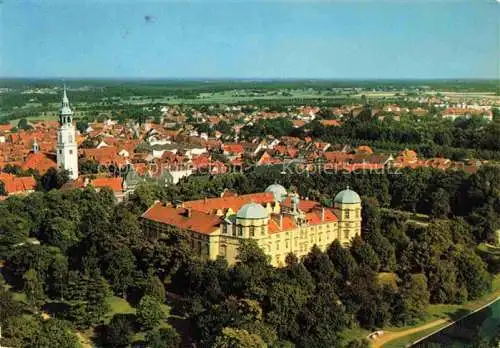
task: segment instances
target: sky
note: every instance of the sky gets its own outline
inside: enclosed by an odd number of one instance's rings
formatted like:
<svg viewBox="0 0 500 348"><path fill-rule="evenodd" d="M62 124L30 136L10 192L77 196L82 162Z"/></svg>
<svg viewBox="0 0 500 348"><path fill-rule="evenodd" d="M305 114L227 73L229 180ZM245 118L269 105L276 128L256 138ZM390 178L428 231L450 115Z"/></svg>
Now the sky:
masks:
<svg viewBox="0 0 500 348"><path fill-rule="evenodd" d="M500 3L493 0L452 1L404 0L356 0L352 1L276 0L259 1L227 0L164 1L118 0L0 0L0 77L133 78L294 78L359 79L500 78Z"/></svg>

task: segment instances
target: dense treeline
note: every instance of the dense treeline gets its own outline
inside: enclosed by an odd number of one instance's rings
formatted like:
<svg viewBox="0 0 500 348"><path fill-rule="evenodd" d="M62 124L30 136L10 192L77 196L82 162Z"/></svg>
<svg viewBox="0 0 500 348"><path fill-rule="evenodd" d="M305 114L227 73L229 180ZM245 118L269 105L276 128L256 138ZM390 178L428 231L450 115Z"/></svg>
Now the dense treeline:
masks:
<svg viewBox="0 0 500 348"><path fill-rule="evenodd" d="M332 140L342 137L372 141L382 141L408 145L422 144L431 147L450 147L496 151L500 151L500 122L487 122L483 120L474 118L468 119L458 119L453 122L446 120L430 118L426 119L404 118L400 121L386 120L382 121L375 119L364 121L354 118L350 118L340 127L324 127L317 123L312 124L312 134L316 137Z"/></svg>
<svg viewBox="0 0 500 348"><path fill-rule="evenodd" d="M180 296L173 309L187 316L192 328L191 333L182 335L202 347L364 347L367 343L362 341L347 342L342 336L346 329L357 327L372 329L391 325L407 325L423 318L428 303L459 303L480 297L490 290L491 278L487 264L475 253L476 245L487 239L498 226L500 191L500 176L498 167L484 167L476 174L420 169L396 175L294 174L282 175L281 170L187 178L177 186L165 187L140 185L127 202L117 205L111 191L80 190L37 192L25 197L11 197L0 204L0 259L4 260L0 290L0 324L3 330L3 345L21 347L78 347L73 329L95 328L97 342L103 346L120 347L132 344L151 347L175 347L180 345L179 333L165 323L165 313L161 310L167 290ZM230 268L223 260L205 262L192 255L182 231L171 229L155 241L143 234L138 218L156 199L185 200L219 195L225 187L241 193L260 191L275 181L287 187L295 186L302 196L330 203L334 195L348 184L363 195L363 238L354 239L351 249L334 242L325 253L315 247L301 261L290 255L284 268L276 269L269 265L266 257L255 244L249 243L242 247L238 263ZM109 299L111 295L123 297L136 308L135 314L116 314L109 319ZM427 225L415 223L411 214L399 213L389 208L429 213L434 217ZM12 298L13 291L21 291L27 296L24 303ZM52 319L40 320L40 310L49 312ZM389 272L391 281L382 280L379 272ZM144 339L133 337L139 331Z"/></svg>

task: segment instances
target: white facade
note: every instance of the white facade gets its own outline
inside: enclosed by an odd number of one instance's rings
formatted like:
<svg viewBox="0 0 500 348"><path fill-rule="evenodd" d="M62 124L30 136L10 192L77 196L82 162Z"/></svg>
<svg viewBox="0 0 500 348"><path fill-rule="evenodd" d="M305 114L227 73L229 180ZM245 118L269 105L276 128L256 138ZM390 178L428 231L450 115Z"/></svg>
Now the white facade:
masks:
<svg viewBox="0 0 500 348"><path fill-rule="evenodd" d="M69 101L66 94L66 90L64 87L64 91L62 103L59 115L59 127L57 133L57 143L56 147L57 151L57 161L58 167L63 169L68 170L70 178L74 180L78 178L78 158L75 127L73 124L72 119L73 113L69 105Z"/></svg>

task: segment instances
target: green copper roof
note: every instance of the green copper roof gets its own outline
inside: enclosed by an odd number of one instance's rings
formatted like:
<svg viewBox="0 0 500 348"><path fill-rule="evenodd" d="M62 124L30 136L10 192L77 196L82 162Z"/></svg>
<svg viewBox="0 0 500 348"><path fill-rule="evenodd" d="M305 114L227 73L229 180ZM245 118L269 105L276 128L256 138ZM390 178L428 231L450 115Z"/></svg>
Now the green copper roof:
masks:
<svg viewBox="0 0 500 348"><path fill-rule="evenodd" d="M340 192L335 196L334 201L335 203L346 204L354 204L361 203L361 201L360 197L356 192L352 190L347 187L348 188Z"/></svg>
<svg viewBox="0 0 500 348"><path fill-rule="evenodd" d="M275 201L280 202L282 202L285 198L287 194L287 192L285 188L281 185L277 184L272 184L266 188L265 192L269 192L273 193Z"/></svg>
<svg viewBox="0 0 500 348"><path fill-rule="evenodd" d="M266 218L268 217L268 213L266 209L261 205L256 203L249 203L242 206L237 213L237 218L246 219L261 219Z"/></svg>

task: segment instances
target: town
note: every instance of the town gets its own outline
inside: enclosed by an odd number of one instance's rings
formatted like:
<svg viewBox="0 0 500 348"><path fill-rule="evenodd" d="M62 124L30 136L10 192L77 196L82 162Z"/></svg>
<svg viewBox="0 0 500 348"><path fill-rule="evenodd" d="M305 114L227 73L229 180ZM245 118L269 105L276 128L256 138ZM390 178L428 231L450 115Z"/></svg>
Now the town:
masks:
<svg viewBox="0 0 500 348"><path fill-rule="evenodd" d="M11 108L0 128L0 192L6 219L0 227L4 234L1 244L4 249L4 278L15 287L16 277L22 276L27 305L41 306L46 295L71 307L58 314L44 304L43 315L54 315L73 322L80 335L73 345L91 345L91 340L104 345L127 346L146 329L146 342L165 341L169 347L197 341L209 346L222 337L191 336L163 321L171 307L188 318L215 314L179 307L182 292L191 300L214 301L222 289L207 293L205 274L212 266L233 269L231 277L241 277L242 267L276 267L274 272L308 272L318 282L332 272L348 284L370 277L366 298L383 296L385 290L399 312L378 308L373 317L357 307L342 309L355 312L357 324L346 323L338 342L379 346L398 341L391 330L380 329L390 324L399 326L423 321L432 303L483 303L498 293L488 276L500 266L496 245L500 242L497 213L483 214L498 198L498 191L487 191L485 177L491 176L498 187L499 97L475 92L467 98L452 99L443 92L409 101L403 89L396 100L366 96L370 91L359 89L349 104L323 106L319 101L298 104L294 99L280 103L210 104L191 105L154 103L128 108L127 103L100 108L101 102L71 103L72 98L91 89L57 85L50 89L2 90L37 100L36 94L60 99L53 109L19 118L18 107ZM445 278L434 278L431 266L417 263L419 241L426 235L433 240L442 229L452 236L434 252L437 256L454 243L477 246L479 252L451 258L453 266L482 268L469 285L458 273L450 285ZM84 253L67 259L79 268L91 257L103 268L73 272L66 264L62 274L33 265L26 253L51 246L63 253ZM84 284L87 272L103 275L101 287L109 282L113 296L99 289L95 302L76 303L74 289L63 278ZM76 222L67 219L62 211L51 218L49 198L73 206L66 212L76 217ZM303 347L314 344L296 337L273 320L284 339ZM33 203L36 211L46 210L48 222L35 221L28 208ZM222 306L260 306L230 297ZM233 279L228 291L249 291L250 300L256 298L252 288L234 288ZM21 336L7 327L3 334L15 343ZM472 203L477 189L492 198ZM104 333L98 335L93 327L103 320L107 323ZM206 263L207 271L194 271L192 261ZM98 306L103 311L85 317L74 311L95 310ZM44 291L33 289L49 279L56 281ZM272 343L255 333L256 347ZM413 298L403 291L428 292L423 298ZM243 260L260 256L264 258L258 266ZM264 273L248 279L251 283L272 276ZM143 300L134 307L133 298L144 291ZM143 259L147 248L153 248L152 260ZM21 218L12 209L18 204L23 205ZM120 243L102 234L107 231L120 239ZM144 276L133 275L133 267L140 267ZM101 260L87 254L91 251L103 255ZM147 274L145 285L133 285ZM133 336L132 322L142 330ZM94 208L84 206L89 199L95 201ZM137 320L123 317L136 311ZM413 276L404 281L404 272L412 272ZM277 311L273 301L267 311ZM478 133L471 144L470 132ZM98 216L110 216L102 223ZM74 194L81 198L70 203ZM437 272L445 271L438 262Z"/></svg>
<svg viewBox="0 0 500 348"><path fill-rule="evenodd" d="M497 1L212 1L0 1L0 348L418 348L439 347L500 348L500 88Z"/></svg>

